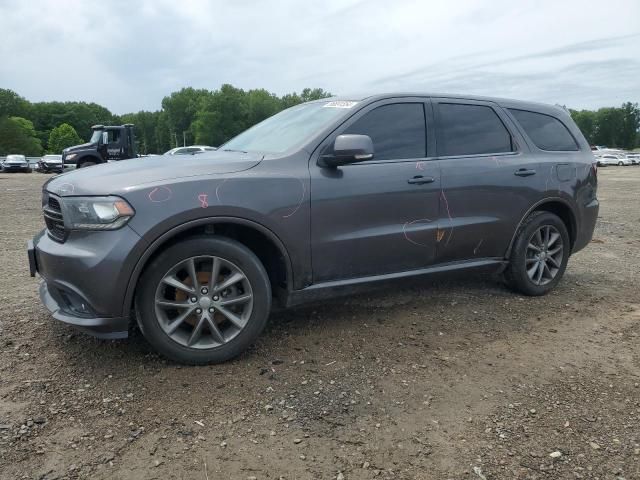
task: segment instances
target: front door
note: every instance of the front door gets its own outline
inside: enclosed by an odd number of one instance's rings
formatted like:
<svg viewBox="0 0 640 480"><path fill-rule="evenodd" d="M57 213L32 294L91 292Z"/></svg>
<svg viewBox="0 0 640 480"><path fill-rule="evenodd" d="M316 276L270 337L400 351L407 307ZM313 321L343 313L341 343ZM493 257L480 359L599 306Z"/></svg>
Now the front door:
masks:
<svg viewBox="0 0 640 480"><path fill-rule="evenodd" d="M438 162L432 158L433 153L426 127L431 115L430 103L425 98L404 98L377 102L368 106L351 117L317 149L310 162L311 186L311 227L313 278L314 283L408 271L425 267L433 263L436 252L437 223L439 210L440 174ZM363 134L372 137L375 154L372 160L331 168L322 168L317 165L317 158L331 150L336 136L342 134Z"/></svg>
<svg viewBox="0 0 640 480"><path fill-rule="evenodd" d="M534 203L540 190L542 177L535 157L531 155L523 139L507 115L492 103L453 99L440 98L434 100L434 107L437 148L442 177L441 229L438 236L438 263L481 258L503 257L513 236L518 223L529 207Z"/></svg>

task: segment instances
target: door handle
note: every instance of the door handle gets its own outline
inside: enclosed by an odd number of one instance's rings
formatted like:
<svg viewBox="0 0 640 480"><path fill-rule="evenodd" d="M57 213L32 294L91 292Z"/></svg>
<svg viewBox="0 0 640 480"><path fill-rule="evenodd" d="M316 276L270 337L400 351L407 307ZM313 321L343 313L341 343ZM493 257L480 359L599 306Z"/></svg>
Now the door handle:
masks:
<svg viewBox="0 0 640 480"><path fill-rule="evenodd" d="M522 168L514 172L514 175L518 176L525 177L531 176L536 174L536 170Z"/></svg>
<svg viewBox="0 0 640 480"><path fill-rule="evenodd" d="M434 177L415 176L412 178L407 180L408 183L411 184L421 185L424 184L432 183L436 180L435 179Z"/></svg>

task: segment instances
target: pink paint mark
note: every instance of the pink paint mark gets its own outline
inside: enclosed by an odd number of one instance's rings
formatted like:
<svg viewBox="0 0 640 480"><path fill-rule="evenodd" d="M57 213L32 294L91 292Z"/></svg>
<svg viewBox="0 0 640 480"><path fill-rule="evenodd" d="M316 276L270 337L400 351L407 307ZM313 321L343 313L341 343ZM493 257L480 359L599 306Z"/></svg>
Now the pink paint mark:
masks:
<svg viewBox="0 0 640 480"><path fill-rule="evenodd" d="M424 162L420 161L416 163L416 169L419 170L423 171L425 170L424 166Z"/></svg>
<svg viewBox="0 0 640 480"><path fill-rule="evenodd" d="M200 201L202 209L203 208L205 208L209 206L208 203L208 194L202 193L198 195L198 200Z"/></svg>
<svg viewBox="0 0 640 480"><path fill-rule="evenodd" d="M425 247L429 247L430 245L414 241L408 236L406 229L410 226L414 224L419 222L423 222L430 223L431 221L430 219L426 218L422 219L420 219L414 220L410 222L406 222L403 226L403 233L406 240L411 243L416 245Z"/></svg>
<svg viewBox="0 0 640 480"><path fill-rule="evenodd" d="M165 186L161 186L155 188L148 193L148 197L151 202L156 203L160 203L168 201L172 196L172 190Z"/></svg>
<svg viewBox="0 0 640 480"><path fill-rule="evenodd" d="M444 190L441 190L441 198L443 199L447 213L449 220L452 221L452 218L447 198L445 193ZM448 245L452 237L453 233L453 226L452 226L449 233L449 237L448 237L446 242L445 245L446 247Z"/></svg>

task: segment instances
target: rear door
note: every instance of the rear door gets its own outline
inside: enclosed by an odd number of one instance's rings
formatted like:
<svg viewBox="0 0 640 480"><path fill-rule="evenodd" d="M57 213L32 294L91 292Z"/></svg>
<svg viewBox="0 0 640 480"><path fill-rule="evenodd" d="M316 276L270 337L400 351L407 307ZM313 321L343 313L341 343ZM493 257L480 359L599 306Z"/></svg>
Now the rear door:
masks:
<svg viewBox="0 0 640 480"><path fill-rule="evenodd" d="M433 103L436 122L436 141L442 176L441 211L441 228L438 233L437 252L438 263L479 258L492 258L504 256L519 221L537 198L540 185L539 167L513 123L503 110L491 102L438 98Z"/></svg>
<svg viewBox="0 0 640 480"><path fill-rule="evenodd" d="M427 119L431 117L430 103L424 98L401 98L377 102L362 109L329 136L315 152L310 161L311 187L311 228L313 277L314 283L413 270L430 265L435 261L437 220L439 211L440 174L431 135L427 135ZM322 168L317 165L317 157L331 151L335 138L340 134L368 134L373 140L375 155L373 160L341 166L337 168Z"/></svg>

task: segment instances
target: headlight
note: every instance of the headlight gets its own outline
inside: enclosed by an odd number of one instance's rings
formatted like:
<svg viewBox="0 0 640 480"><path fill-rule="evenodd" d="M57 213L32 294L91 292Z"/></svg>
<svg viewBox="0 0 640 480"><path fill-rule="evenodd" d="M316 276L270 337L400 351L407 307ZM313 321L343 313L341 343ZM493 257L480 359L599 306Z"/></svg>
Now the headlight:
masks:
<svg viewBox="0 0 640 480"><path fill-rule="evenodd" d="M111 197L64 197L63 200L65 222L70 229L95 230L113 230L122 227L135 213L132 207L122 198L109 196Z"/></svg>
<svg viewBox="0 0 640 480"><path fill-rule="evenodd" d="M72 153L68 155L65 158L65 160L71 160L77 156L77 154L76 153Z"/></svg>

